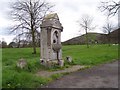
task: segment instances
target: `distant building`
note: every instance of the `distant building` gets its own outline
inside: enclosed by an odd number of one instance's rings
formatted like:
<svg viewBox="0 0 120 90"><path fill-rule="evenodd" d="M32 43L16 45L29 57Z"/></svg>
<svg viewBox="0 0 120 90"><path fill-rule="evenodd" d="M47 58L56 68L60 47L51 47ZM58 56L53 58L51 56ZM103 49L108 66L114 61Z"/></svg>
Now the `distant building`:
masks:
<svg viewBox="0 0 120 90"><path fill-rule="evenodd" d="M17 48L18 44L14 42L11 42L9 45L9 47L13 48Z"/></svg>
<svg viewBox="0 0 120 90"><path fill-rule="evenodd" d="M19 45L20 49L21 47L25 47L30 44L29 43L29 42L25 40L20 40Z"/></svg>

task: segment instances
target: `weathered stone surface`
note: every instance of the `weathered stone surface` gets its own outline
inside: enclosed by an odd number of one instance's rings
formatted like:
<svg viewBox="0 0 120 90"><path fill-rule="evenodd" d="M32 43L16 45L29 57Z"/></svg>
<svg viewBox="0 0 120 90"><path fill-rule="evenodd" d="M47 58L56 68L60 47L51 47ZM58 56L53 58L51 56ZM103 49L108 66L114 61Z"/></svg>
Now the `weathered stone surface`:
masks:
<svg viewBox="0 0 120 90"><path fill-rule="evenodd" d="M52 67L56 65L58 65L58 61L56 60L49 60L51 61L47 61L47 63L46 63L48 67Z"/></svg>
<svg viewBox="0 0 120 90"><path fill-rule="evenodd" d="M59 63L60 67L63 67L64 65L64 60L60 60Z"/></svg>
<svg viewBox="0 0 120 90"><path fill-rule="evenodd" d="M44 65L45 67L46 65L46 61L42 59L40 59L40 64Z"/></svg>
<svg viewBox="0 0 120 90"><path fill-rule="evenodd" d="M27 63L28 62L24 59L22 58L18 60L17 63L17 67L21 68L22 70L25 66L26 68Z"/></svg>
<svg viewBox="0 0 120 90"><path fill-rule="evenodd" d="M54 51L59 51L61 48L62 47L61 44L53 44L52 46Z"/></svg>
<svg viewBox="0 0 120 90"><path fill-rule="evenodd" d="M40 63L45 66L50 67L57 65L58 65L58 61L56 60L46 60L48 61L40 59Z"/></svg>
<svg viewBox="0 0 120 90"><path fill-rule="evenodd" d="M40 25L42 28L46 27L44 28L49 27L56 28L60 30L63 30L63 28L60 22L59 23L59 18L57 14L58 13L52 13L54 14L50 14L46 15L44 19L43 20L42 24Z"/></svg>
<svg viewBox="0 0 120 90"><path fill-rule="evenodd" d="M49 65L53 63L50 62L55 61L63 60L62 59L62 52L61 37L61 33L63 29L63 28L60 22L57 14L55 12L54 14L50 14L46 15L41 25L40 24L41 30L41 36L40 34L41 38L41 59L43 60L42 63L45 64L45 63Z"/></svg>
<svg viewBox="0 0 120 90"><path fill-rule="evenodd" d="M72 62L72 57L71 56L67 56L66 58L67 62L71 62L70 63Z"/></svg>

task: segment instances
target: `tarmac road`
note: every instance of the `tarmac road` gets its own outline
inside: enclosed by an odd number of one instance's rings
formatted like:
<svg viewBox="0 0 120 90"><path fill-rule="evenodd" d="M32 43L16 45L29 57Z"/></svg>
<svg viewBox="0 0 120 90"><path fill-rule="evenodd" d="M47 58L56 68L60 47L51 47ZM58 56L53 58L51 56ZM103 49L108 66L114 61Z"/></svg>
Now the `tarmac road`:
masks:
<svg viewBox="0 0 120 90"><path fill-rule="evenodd" d="M44 88L118 88L118 61L115 61L115 62L104 64L87 69L74 72L68 75L66 75L59 79L48 84L48 85L41 87Z"/></svg>

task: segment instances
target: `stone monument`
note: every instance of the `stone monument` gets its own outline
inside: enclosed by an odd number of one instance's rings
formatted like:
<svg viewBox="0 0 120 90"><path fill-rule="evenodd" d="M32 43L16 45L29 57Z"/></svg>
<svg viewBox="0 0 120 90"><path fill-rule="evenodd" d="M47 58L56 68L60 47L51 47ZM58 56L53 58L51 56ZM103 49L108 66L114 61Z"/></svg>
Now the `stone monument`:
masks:
<svg viewBox="0 0 120 90"><path fill-rule="evenodd" d="M63 28L59 20L59 18L57 14L58 13L52 13L54 14L49 14L45 16L43 20L41 26L40 24L41 30L41 39L40 37L41 41L41 59L40 59L42 63L44 63L46 65L51 62L58 62L56 63L60 64L62 63L63 66L62 54L62 50L61 47L62 49L61 40L61 33L63 30Z"/></svg>

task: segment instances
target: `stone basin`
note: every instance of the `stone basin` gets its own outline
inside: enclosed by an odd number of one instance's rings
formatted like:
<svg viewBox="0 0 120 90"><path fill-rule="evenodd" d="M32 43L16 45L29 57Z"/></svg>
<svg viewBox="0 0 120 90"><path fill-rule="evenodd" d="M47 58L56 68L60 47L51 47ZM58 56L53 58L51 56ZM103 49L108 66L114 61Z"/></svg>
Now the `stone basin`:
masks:
<svg viewBox="0 0 120 90"><path fill-rule="evenodd" d="M59 51L61 49L62 45L60 44L52 44L52 47L54 51Z"/></svg>

